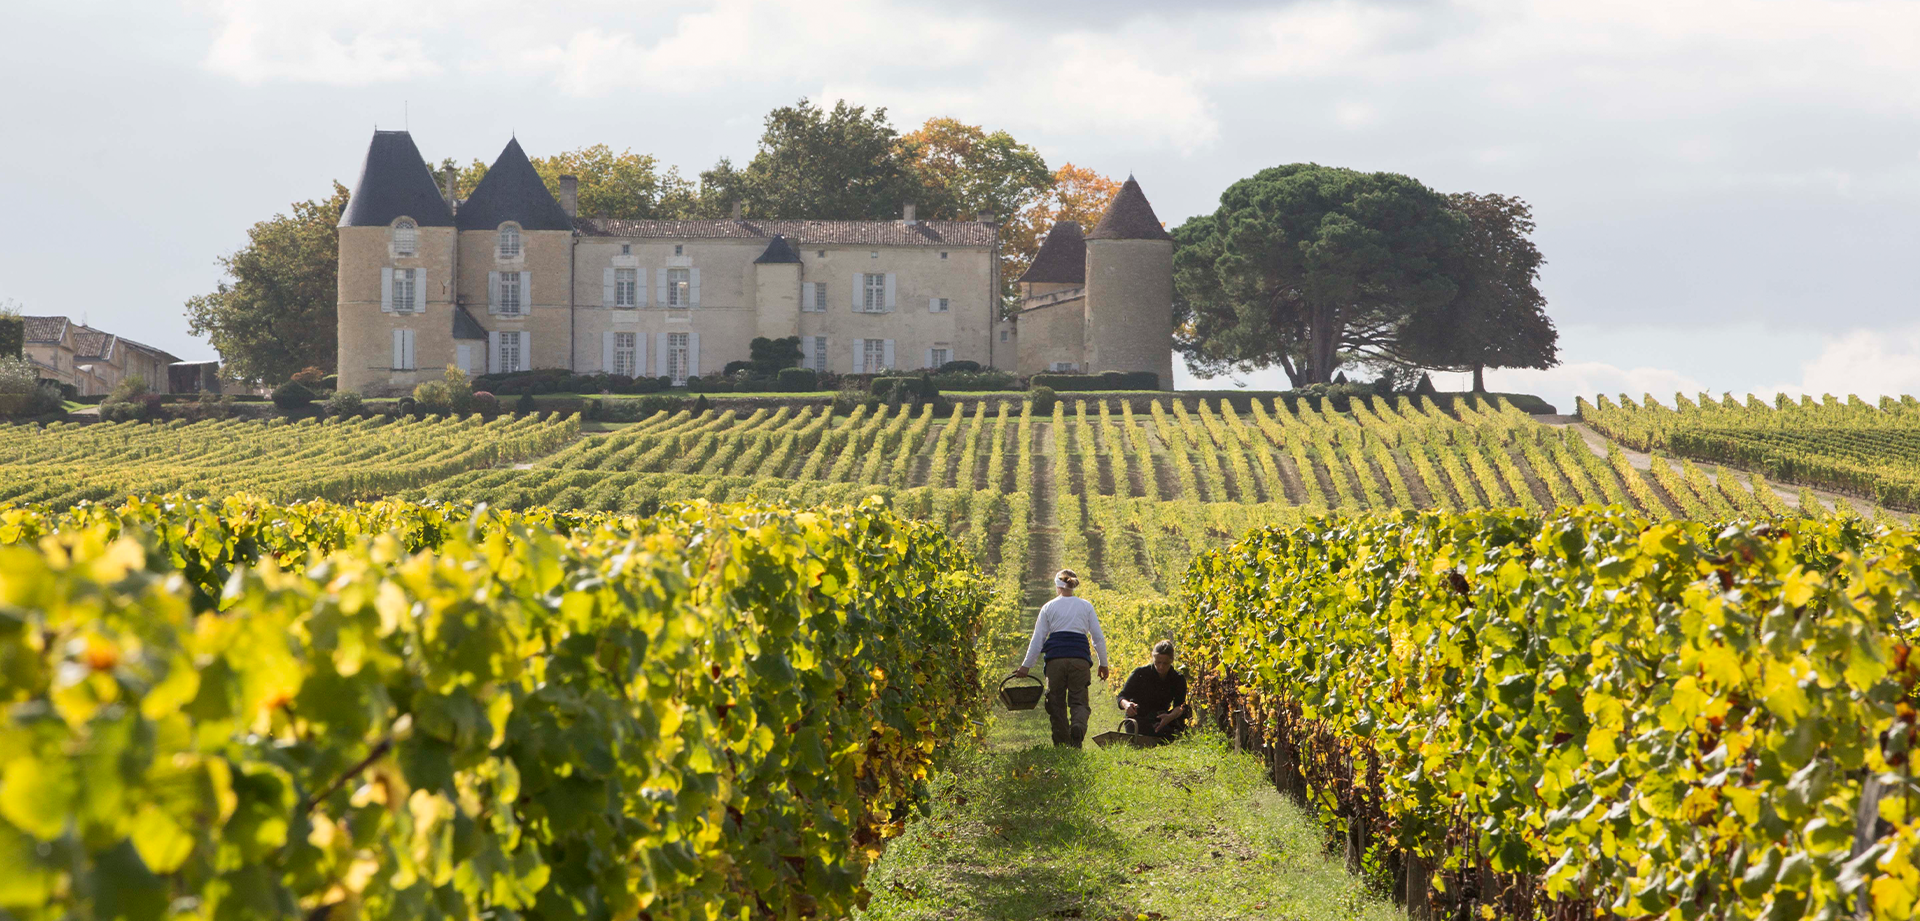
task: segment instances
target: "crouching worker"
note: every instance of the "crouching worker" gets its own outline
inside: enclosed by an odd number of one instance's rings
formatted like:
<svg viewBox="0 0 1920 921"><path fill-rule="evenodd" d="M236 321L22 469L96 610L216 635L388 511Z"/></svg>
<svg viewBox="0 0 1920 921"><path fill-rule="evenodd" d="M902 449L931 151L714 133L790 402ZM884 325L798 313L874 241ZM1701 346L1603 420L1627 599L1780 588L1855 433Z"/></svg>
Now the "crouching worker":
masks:
<svg viewBox="0 0 1920 921"><path fill-rule="evenodd" d="M1190 708L1187 704L1187 681L1183 675L1173 670L1174 646L1170 641L1162 640L1152 648L1152 664L1140 666L1131 673L1119 695L1118 704L1128 718L1135 720L1136 733L1172 739L1185 730Z"/></svg>
<svg viewBox="0 0 1920 921"><path fill-rule="evenodd" d="M1097 652L1099 677L1104 681L1109 676L1106 643L1097 614L1089 601L1073 596L1079 581L1074 571L1064 569L1055 574L1056 597L1041 607L1025 658L1015 674L1025 678L1041 656L1045 655L1046 709L1050 721L1052 741L1055 746L1082 747L1090 715L1089 686Z"/></svg>

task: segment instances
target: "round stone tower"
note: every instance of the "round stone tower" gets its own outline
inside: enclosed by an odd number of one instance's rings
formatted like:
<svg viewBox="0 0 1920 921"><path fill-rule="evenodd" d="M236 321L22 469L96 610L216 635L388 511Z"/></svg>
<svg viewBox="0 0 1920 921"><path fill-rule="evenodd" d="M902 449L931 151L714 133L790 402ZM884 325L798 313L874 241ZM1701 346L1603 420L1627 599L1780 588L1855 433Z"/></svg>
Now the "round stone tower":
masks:
<svg viewBox="0 0 1920 921"><path fill-rule="evenodd" d="M1085 235L1086 273L1085 337L1088 371L1153 371L1159 376L1160 389L1172 389L1172 238L1160 223L1136 181L1129 176L1092 232Z"/></svg>

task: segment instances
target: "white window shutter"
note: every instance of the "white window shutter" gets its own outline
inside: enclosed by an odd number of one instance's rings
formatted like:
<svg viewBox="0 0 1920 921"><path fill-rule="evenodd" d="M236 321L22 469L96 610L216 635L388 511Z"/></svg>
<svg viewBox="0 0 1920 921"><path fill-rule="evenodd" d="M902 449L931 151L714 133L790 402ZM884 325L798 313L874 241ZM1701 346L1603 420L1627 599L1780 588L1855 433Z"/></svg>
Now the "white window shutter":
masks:
<svg viewBox="0 0 1920 921"><path fill-rule="evenodd" d="M929 347L926 352L924 367L931 369L935 368L933 360L933 349Z"/></svg>
<svg viewBox="0 0 1920 921"><path fill-rule="evenodd" d="M688 376L696 376L700 374L700 334L692 331L689 335L688 356Z"/></svg>
<svg viewBox="0 0 1920 921"><path fill-rule="evenodd" d="M809 336L801 337L800 345L802 352L802 367L809 368L813 368L813 357L814 353L813 344L815 337Z"/></svg>
<svg viewBox="0 0 1920 921"><path fill-rule="evenodd" d="M617 305L616 290L616 269L610 267L603 269L602 307L613 307Z"/></svg>
<svg viewBox="0 0 1920 921"><path fill-rule="evenodd" d="M855 338L852 342L852 373L857 374L867 373L864 363L864 340Z"/></svg>
<svg viewBox="0 0 1920 921"><path fill-rule="evenodd" d="M460 370L470 376L474 374L471 352L471 346L467 344L458 344L456 348L456 363Z"/></svg>
<svg viewBox="0 0 1920 921"><path fill-rule="evenodd" d="M855 312L862 310L865 278L865 273L853 273L852 278L853 282L852 295L852 308ZM862 373L856 369L856 373Z"/></svg>
<svg viewBox="0 0 1920 921"><path fill-rule="evenodd" d="M814 284L810 282L806 282L801 285L800 298L800 309L803 311L811 311L815 308L814 299Z"/></svg>
<svg viewBox="0 0 1920 921"><path fill-rule="evenodd" d="M656 303L662 307L666 307L669 303L667 288L668 280L668 274L664 269L657 273L656 284Z"/></svg>
<svg viewBox="0 0 1920 921"><path fill-rule="evenodd" d="M497 331L488 331L487 373L498 373L502 370L500 366L500 339L501 333Z"/></svg>
<svg viewBox="0 0 1920 921"><path fill-rule="evenodd" d="M643 332L635 332L634 378L646 376L647 350L646 342L647 334Z"/></svg>
<svg viewBox="0 0 1920 921"><path fill-rule="evenodd" d="M402 330L403 334L404 354L404 367L410 370L418 368L415 352L415 331L411 329Z"/></svg>
<svg viewBox="0 0 1920 921"><path fill-rule="evenodd" d="M649 299L647 280L647 270L643 268L636 268L635 273L635 294L634 298L636 307L644 307L649 305Z"/></svg>
<svg viewBox="0 0 1920 921"><path fill-rule="evenodd" d="M488 272L489 314L497 314L499 309L500 273L496 271Z"/></svg>
<svg viewBox="0 0 1920 921"><path fill-rule="evenodd" d="M656 343L654 373L655 377L667 375L668 359L667 353L670 341L670 334L663 332L658 335Z"/></svg>
<svg viewBox="0 0 1920 921"><path fill-rule="evenodd" d="M936 297L930 297L928 308L930 313L939 313L939 299Z"/></svg>
<svg viewBox="0 0 1920 921"><path fill-rule="evenodd" d="M392 362L390 367L396 370L404 368L405 344L405 330L395 328L392 332Z"/></svg>
<svg viewBox="0 0 1920 921"><path fill-rule="evenodd" d="M886 273L884 285L885 309L890 312L896 308L896 273Z"/></svg>
<svg viewBox="0 0 1920 921"><path fill-rule="evenodd" d="M393 313L393 267L383 267L381 271L381 308L383 312Z"/></svg>
<svg viewBox="0 0 1920 921"><path fill-rule="evenodd" d="M895 368L894 339L885 339L883 349L883 366L886 370Z"/></svg>
<svg viewBox="0 0 1920 921"><path fill-rule="evenodd" d="M535 367L530 342L530 332L518 331L519 341L520 365L518 370L530 370Z"/></svg>
<svg viewBox="0 0 1920 921"><path fill-rule="evenodd" d="M520 313L525 314L530 313L533 303L531 292L531 271L523 271L519 273L520 287Z"/></svg>
<svg viewBox="0 0 1920 921"><path fill-rule="evenodd" d="M697 308L701 305L701 271L699 267L690 267L689 272L689 302L692 307Z"/></svg>
<svg viewBox="0 0 1920 921"><path fill-rule="evenodd" d="M600 369L603 373L612 373L615 366L614 355L615 349L614 338L616 333L608 331L603 333L602 350L602 361Z"/></svg>

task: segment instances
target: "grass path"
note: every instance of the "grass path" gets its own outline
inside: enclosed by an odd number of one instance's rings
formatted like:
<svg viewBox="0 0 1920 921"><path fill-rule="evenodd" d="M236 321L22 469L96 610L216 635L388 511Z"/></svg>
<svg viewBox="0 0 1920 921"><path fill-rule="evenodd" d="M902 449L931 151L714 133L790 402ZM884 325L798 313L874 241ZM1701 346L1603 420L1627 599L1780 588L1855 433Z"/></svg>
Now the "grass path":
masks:
<svg viewBox="0 0 1920 921"><path fill-rule="evenodd" d="M934 785L930 816L915 821L874 867L867 882L875 895L863 917L869 921L1007 921L1055 918L1205 920L1215 919L1395 919L1398 913L1323 851L1324 837L1308 815L1271 788L1255 758L1231 751L1220 736L1200 731L1178 744L1156 749L1056 749L1049 746L1046 715L1038 709L1018 714L997 710L987 738L968 747ZM1105 712L1096 708L1094 731L1106 729Z"/></svg>

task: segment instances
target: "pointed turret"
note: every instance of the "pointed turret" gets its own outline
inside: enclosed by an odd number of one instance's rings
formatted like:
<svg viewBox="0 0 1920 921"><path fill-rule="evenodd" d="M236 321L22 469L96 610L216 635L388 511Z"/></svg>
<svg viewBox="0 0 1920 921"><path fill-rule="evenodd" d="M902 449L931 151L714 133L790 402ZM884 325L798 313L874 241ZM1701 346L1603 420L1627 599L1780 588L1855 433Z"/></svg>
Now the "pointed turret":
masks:
<svg viewBox="0 0 1920 921"><path fill-rule="evenodd" d="M453 225L453 215L442 197L432 174L407 131L381 131L376 129L360 175L338 227L385 227L401 216L409 217L420 227L444 227Z"/></svg>
<svg viewBox="0 0 1920 921"><path fill-rule="evenodd" d="M1100 240L1172 240L1171 236L1163 227L1135 179L1129 176L1087 239Z"/></svg>
<svg viewBox="0 0 1920 921"><path fill-rule="evenodd" d="M571 231L574 224L560 204L548 190L517 141L513 139L508 143L471 194L458 208L457 223L460 230L491 230L506 222L516 222L523 231Z"/></svg>
<svg viewBox="0 0 1920 921"><path fill-rule="evenodd" d="M1085 283L1085 242L1080 225L1074 221L1059 221L1054 224L1038 251L1033 262L1016 282L1022 284L1053 284L1080 285Z"/></svg>
<svg viewBox="0 0 1920 921"><path fill-rule="evenodd" d="M800 256L783 235L776 234L772 237L763 253L755 260L755 264L798 264L802 261Z"/></svg>

